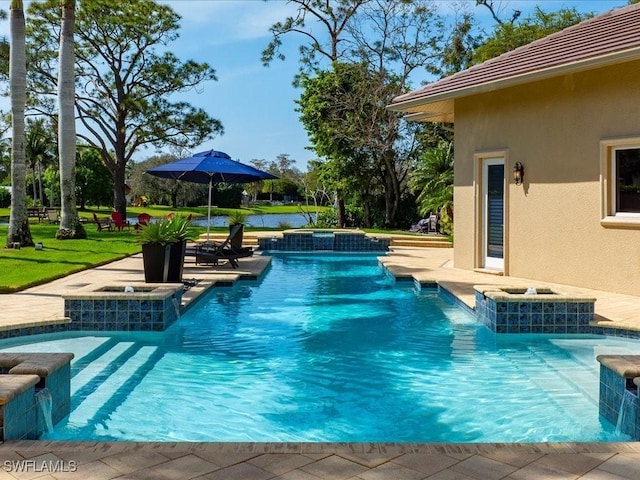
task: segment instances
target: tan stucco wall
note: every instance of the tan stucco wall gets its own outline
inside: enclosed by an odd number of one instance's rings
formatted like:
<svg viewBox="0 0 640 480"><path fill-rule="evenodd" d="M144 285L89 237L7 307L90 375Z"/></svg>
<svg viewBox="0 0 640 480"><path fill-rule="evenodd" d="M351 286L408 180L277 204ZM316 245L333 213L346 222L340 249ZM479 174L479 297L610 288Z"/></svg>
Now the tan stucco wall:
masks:
<svg viewBox="0 0 640 480"><path fill-rule="evenodd" d="M454 262L457 268L471 269L480 266L475 229L477 218L474 179L474 157L485 151L507 151L509 156L505 167L508 183L506 274L515 276L609 291L640 295L640 229L606 228L601 224L600 140L621 137L640 137L640 60L620 65L576 74L455 100L455 201ZM525 166L525 184L517 187L512 181L512 167L517 160Z"/></svg>

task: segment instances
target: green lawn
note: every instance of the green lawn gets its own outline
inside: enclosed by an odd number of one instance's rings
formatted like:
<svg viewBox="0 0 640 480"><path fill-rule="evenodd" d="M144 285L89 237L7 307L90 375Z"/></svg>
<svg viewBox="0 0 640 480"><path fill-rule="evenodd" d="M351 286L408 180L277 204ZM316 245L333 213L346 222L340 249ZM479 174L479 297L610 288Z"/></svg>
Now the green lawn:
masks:
<svg viewBox="0 0 640 480"><path fill-rule="evenodd" d="M34 242L42 242L43 250L37 250L33 247L26 247L19 249L0 248L0 293L13 292L62 277L66 275L128 256L141 250L136 234L132 232L97 232L94 224L86 224L89 240L55 240L56 225L32 223L30 227ZM7 227L0 227L0 237L5 244L7 233Z"/></svg>
<svg viewBox="0 0 640 480"><path fill-rule="evenodd" d="M42 242L44 248L40 250L30 247L15 249L2 248L6 242L8 226L0 226L0 293L9 293L18 291L62 277L72 273L120 259L141 251L137 235L134 230L118 232L98 232L92 218L93 212L102 218L110 215L111 210L106 208L79 212L80 216L92 220L85 225L88 236L88 240L55 240L55 234L58 226L44 222L38 223L36 219L30 219L30 228L34 243ZM128 208L128 216L133 217L144 211L155 217L163 217L174 210L168 207L157 207L145 208ZM258 213L285 213L298 211L294 205L284 207L267 207L260 210L241 210L247 214ZM206 207L179 210L185 214L206 216ZM9 208L1 208L0 219L6 222L9 217ZM211 232L227 232L229 227L212 227ZM216 213L222 215L227 214L234 209L215 209ZM197 234L206 232L206 227L194 227ZM266 228L246 228L247 231L264 229Z"/></svg>

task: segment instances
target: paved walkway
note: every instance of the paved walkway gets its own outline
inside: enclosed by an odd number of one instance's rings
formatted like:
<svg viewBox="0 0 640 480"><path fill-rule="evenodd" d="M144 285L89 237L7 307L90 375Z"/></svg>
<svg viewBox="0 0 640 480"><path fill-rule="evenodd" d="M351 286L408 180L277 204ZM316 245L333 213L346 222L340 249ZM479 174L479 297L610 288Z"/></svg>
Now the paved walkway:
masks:
<svg viewBox="0 0 640 480"><path fill-rule="evenodd" d="M213 443L135 443L53 442L25 441L0 444L0 479L192 479L319 479L430 479L434 480L557 479L619 480L640 478L640 443L593 444L387 444ZM89 288L111 285L141 285L143 280L141 255L128 258L14 294L1 296L0 330L63 320L63 294ZM396 248L393 253L380 261L397 276L410 276L421 282L437 280L467 305L473 305L473 284L541 286L539 282L458 270L452 267L452 249ZM598 321L609 326L640 330L640 298L559 285L555 287L597 298L595 309ZM201 279L200 286L189 290L184 298L188 302L199 295L210 282L235 280L240 275L258 275L268 266L268 257L257 256L241 260L238 271L226 265L216 268L187 265L184 277Z"/></svg>

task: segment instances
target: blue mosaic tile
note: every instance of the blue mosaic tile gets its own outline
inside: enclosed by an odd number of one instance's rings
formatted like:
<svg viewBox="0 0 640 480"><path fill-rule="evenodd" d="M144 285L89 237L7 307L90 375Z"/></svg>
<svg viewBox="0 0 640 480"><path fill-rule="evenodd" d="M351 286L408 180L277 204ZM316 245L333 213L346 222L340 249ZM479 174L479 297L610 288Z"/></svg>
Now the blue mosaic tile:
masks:
<svg viewBox="0 0 640 480"><path fill-rule="evenodd" d="M118 312L119 311L129 312L129 301L127 300L117 300L116 302Z"/></svg>
<svg viewBox="0 0 640 480"><path fill-rule="evenodd" d="M557 302L555 305L554 309L554 313L559 314L566 314L567 312L567 303L565 302ZM575 303L571 305L575 306Z"/></svg>

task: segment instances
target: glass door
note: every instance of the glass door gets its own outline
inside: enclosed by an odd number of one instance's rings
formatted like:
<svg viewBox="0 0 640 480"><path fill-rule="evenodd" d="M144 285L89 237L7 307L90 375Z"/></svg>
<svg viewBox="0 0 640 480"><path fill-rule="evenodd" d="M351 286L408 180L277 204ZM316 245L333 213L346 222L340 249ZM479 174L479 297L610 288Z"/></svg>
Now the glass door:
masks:
<svg viewBox="0 0 640 480"><path fill-rule="evenodd" d="M484 159L483 168L483 197L484 201L483 230L483 246L484 268L504 270L504 191L505 185L504 158Z"/></svg>

